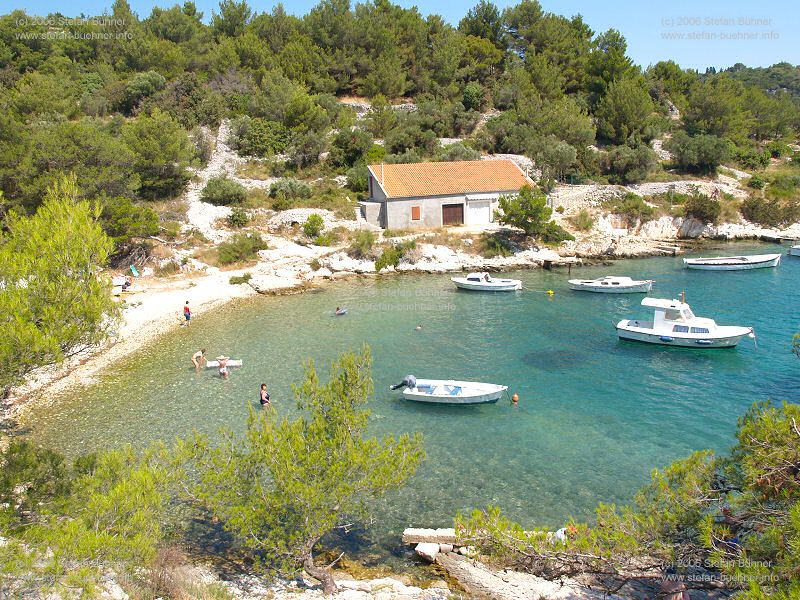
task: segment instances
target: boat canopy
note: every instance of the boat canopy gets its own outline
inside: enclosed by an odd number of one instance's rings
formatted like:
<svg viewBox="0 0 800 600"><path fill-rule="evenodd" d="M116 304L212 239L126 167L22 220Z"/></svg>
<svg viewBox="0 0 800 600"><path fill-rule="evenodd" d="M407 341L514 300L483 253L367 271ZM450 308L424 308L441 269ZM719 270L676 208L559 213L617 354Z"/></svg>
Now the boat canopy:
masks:
<svg viewBox="0 0 800 600"><path fill-rule="evenodd" d="M675 299L672 300L647 297L641 301L642 306L646 306L655 308L679 310L685 306L689 307L679 300Z"/></svg>

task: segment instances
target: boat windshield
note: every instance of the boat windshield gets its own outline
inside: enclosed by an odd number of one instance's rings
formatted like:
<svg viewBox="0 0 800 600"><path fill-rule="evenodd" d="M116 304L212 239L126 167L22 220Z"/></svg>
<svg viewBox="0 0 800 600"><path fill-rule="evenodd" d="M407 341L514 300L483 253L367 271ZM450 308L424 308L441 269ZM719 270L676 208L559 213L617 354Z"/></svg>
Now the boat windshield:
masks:
<svg viewBox="0 0 800 600"><path fill-rule="evenodd" d="M694 318L694 314L693 313L689 307L687 307L683 309L683 317L688 320L688 319L692 319Z"/></svg>
<svg viewBox="0 0 800 600"><path fill-rule="evenodd" d="M665 320L675 321L680 319L680 311L675 309L667 309L665 312Z"/></svg>

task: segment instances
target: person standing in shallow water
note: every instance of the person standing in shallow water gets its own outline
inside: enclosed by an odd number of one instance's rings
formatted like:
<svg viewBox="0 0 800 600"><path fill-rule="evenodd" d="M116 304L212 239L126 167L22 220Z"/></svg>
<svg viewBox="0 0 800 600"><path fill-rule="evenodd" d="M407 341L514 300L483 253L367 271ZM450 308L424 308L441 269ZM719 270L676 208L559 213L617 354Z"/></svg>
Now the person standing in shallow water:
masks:
<svg viewBox="0 0 800 600"><path fill-rule="evenodd" d="M189 306L189 302L188 299L185 303L183 310L185 321L184 325L187 326L190 324L191 315L191 311Z"/></svg>
<svg viewBox="0 0 800 600"><path fill-rule="evenodd" d="M270 395L267 390L267 386L266 383L262 383L260 387L260 403L264 408L271 405L270 399Z"/></svg>
<svg viewBox="0 0 800 600"><path fill-rule="evenodd" d="M205 356L206 349L201 349L193 354L191 359L193 364L198 371L203 363L204 364L207 360Z"/></svg>

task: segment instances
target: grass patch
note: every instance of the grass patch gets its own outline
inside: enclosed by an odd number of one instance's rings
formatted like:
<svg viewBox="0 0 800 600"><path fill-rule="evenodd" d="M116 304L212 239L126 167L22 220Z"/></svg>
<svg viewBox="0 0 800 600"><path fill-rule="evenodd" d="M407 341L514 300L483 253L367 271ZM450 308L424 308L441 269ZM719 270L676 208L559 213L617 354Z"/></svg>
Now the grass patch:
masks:
<svg viewBox="0 0 800 600"><path fill-rule="evenodd" d="M507 257L513 254L513 250L508 239L496 232L494 233L484 233L479 237L476 249L479 254L485 258L489 259L497 257Z"/></svg>
<svg viewBox="0 0 800 600"><path fill-rule="evenodd" d="M232 285L236 285L245 284L249 282L252 278L252 274L248 272L240 276L231 276L229 279L229 283Z"/></svg>
<svg viewBox="0 0 800 600"><path fill-rule="evenodd" d="M275 177L275 163L272 161L255 161L251 160L246 162L238 167L235 172L237 176L245 179L262 180L266 180Z"/></svg>
<svg viewBox="0 0 800 600"><path fill-rule="evenodd" d="M592 229L595 223L595 219L587 209L583 208L576 214L568 218L568 220L573 227L578 231L586 232Z"/></svg>

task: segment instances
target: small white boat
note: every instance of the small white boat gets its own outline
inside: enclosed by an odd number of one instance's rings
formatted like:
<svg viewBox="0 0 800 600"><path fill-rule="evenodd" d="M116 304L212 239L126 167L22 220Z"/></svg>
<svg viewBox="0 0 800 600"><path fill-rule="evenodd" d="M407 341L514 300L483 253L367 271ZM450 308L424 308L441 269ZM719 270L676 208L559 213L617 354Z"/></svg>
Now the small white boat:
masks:
<svg viewBox="0 0 800 600"><path fill-rule="evenodd" d="M713 319L696 317L684 301L652 298L644 298L641 305L654 308L654 316L652 321L633 319L622 320L615 326L620 339L665 345L695 348L716 348L735 347L743 337L756 338L752 327L730 326L717 325Z"/></svg>
<svg viewBox="0 0 800 600"><path fill-rule="evenodd" d="M766 254L762 255L754 255L721 257L701 258L687 258L683 259L685 266L690 269L705 270L722 270L726 271L735 270L745 270L762 268L775 267L780 263L781 258L781 254Z"/></svg>
<svg viewBox="0 0 800 600"><path fill-rule="evenodd" d="M647 293L651 291L654 280L634 280L629 277L613 276L606 276L592 280L586 280L574 279L568 280L569 287L573 290L603 293Z"/></svg>
<svg viewBox="0 0 800 600"><path fill-rule="evenodd" d="M482 273L470 273L465 277L455 277L451 278L458 288L467 290L478 291L514 291L523 289L521 280L495 278L491 277L488 273L484 272Z"/></svg>
<svg viewBox="0 0 800 600"><path fill-rule="evenodd" d="M240 367L243 365L243 361L240 359L232 359L227 361L227 367ZM215 360L206 361L205 366L207 368L217 368L219 365L219 361Z"/></svg>
<svg viewBox="0 0 800 600"><path fill-rule="evenodd" d="M800 245L793 245L789 250L789 254L793 256L800 256Z"/></svg>
<svg viewBox="0 0 800 600"><path fill-rule="evenodd" d="M467 405L472 404L495 403L507 389L507 386L488 383L460 381L419 379L414 387L406 387L402 392L405 399L412 401L440 404L448 404Z"/></svg>

